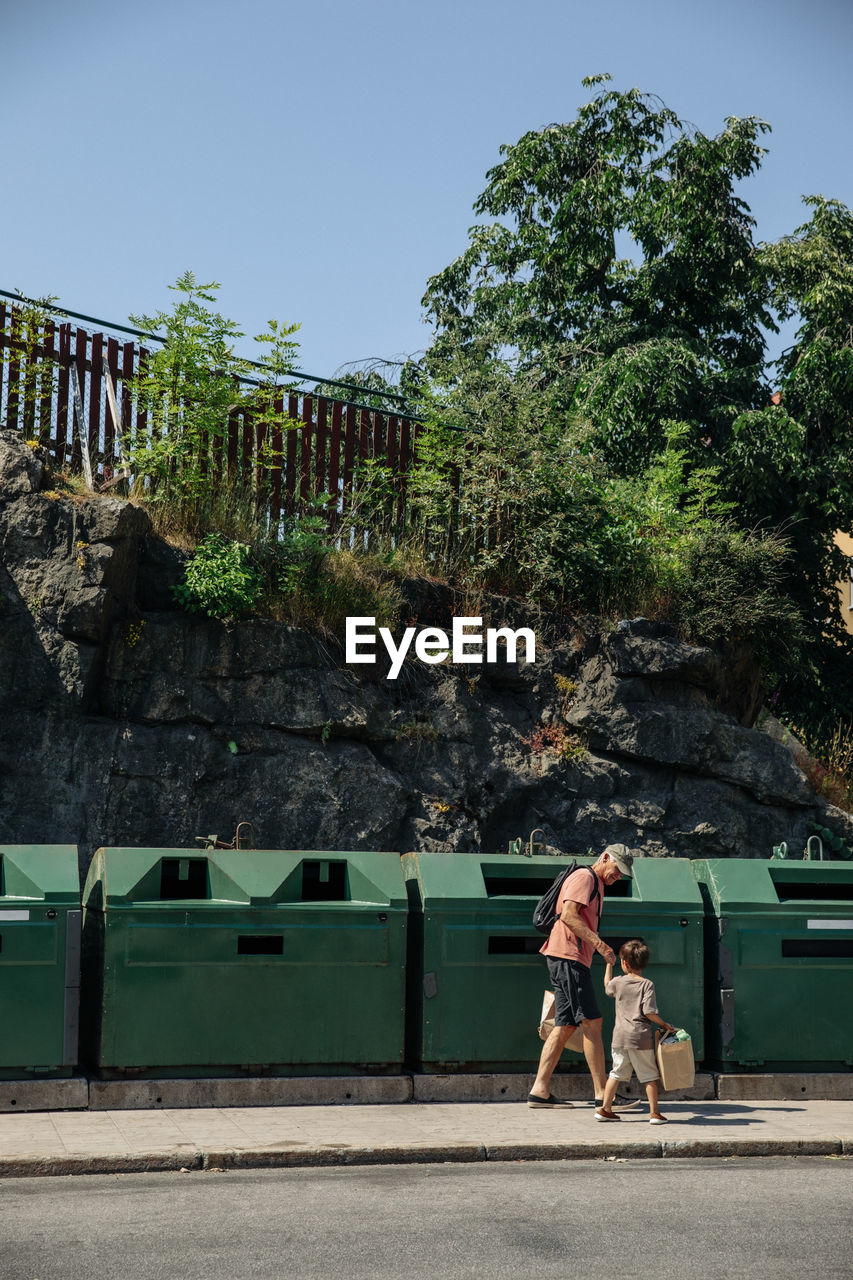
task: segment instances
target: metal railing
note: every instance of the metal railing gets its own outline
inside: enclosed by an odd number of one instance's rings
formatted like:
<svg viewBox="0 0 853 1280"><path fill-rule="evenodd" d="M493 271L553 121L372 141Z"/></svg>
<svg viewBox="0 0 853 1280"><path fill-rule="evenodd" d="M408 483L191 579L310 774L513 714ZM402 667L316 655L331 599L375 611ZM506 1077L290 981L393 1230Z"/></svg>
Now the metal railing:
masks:
<svg viewBox="0 0 853 1280"><path fill-rule="evenodd" d="M148 359L151 343L166 341L159 335L108 322L0 290L0 426L22 432L46 447L58 469L83 475L93 491L113 489L129 475L128 453L153 429L136 387ZM382 519L386 527L398 527L407 520L406 479L415 461L422 421L408 410L404 397L334 379L324 379L295 369L287 372L289 384L275 393L275 412L270 426L246 408L232 407L205 460L212 486L249 487L265 506L270 527L327 494L327 520L332 529L351 511L358 497L359 477L381 465L390 488ZM264 385L263 379L244 378L245 385ZM297 384L311 382L311 390Z"/></svg>

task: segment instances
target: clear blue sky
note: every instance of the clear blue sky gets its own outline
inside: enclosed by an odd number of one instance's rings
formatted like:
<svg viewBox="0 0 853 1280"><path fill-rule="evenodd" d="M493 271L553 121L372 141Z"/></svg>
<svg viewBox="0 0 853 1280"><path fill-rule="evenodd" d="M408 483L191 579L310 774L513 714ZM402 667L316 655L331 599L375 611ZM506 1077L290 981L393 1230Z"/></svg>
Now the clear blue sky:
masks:
<svg viewBox="0 0 853 1280"><path fill-rule="evenodd" d="M743 187L763 239L775 239L806 220L800 195L817 192L853 203L851 160L853 5L850 0L515 0L307 0L148 0L140 4L85 0L0 0L0 172L0 287L34 295L57 294L65 307L114 320L169 307L168 284L189 267L200 279L221 281L220 308L251 336L271 318L301 322L302 368L327 375L348 361L417 351L429 340L419 307L426 280L464 249L474 201L501 145L549 122L571 119L587 96L580 77L608 70L616 87L652 91L705 133L717 133L727 115L759 115L774 126L762 173Z"/></svg>

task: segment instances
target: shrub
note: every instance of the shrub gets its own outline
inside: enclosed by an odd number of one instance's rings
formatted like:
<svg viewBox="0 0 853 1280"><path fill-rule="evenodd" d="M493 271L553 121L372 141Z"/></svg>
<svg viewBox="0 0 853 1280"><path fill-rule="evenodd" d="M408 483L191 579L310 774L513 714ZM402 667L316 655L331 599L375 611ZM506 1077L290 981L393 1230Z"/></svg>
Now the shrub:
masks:
<svg viewBox="0 0 853 1280"><path fill-rule="evenodd" d="M330 638L341 639L347 616L375 616L378 626L395 627L403 612L403 595L397 578L380 558L347 550L328 549L321 561L311 569L299 569L278 558L283 552L274 552L264 560L267 568L266 606L270 615L280 621L313 629Z"/></svg>
<svg viewBox="0 0 853 1280"><path fill-rule="evenodd" d="M199 283L189 270L168 287L177 295L172 311L130 316L131 322L146 331L161 331L164 344L149 352L130 385L136 399L136 412L146 414L146 429L126 440L136 496L164 510L164 518L193 535L217 526L220 506L229 522L233 517L228 508L236 498L237 518L245 518L239 507L252 507L258 478L276 461L268 449L260 449L256 458L230 464L227 486L219 473L229 442L229 420L235 411L265 424L268 434L275 425L287 431L292 421L278 406L288 386L285 373L299 346L291 337L299 326L269 321L268 332L255 337L263 345L260 382L254 365L234 354L234 343L244 335L234 322L214 309L219 283Z"/></svg>
<svg viewBox="0 0 853 1280"><path fill-rule="evenodd" d="M768 644L774 649L790 646L799 636L801 620L797 608L784 590L785 568L788 549L783 539L773 534L748 534L731 526L723 525L687 542L678 572L677 622L686 638L714 645L733 639L749 642L760 648Z"/></svg>
<svg viewBox="0 0 853 1280"><path fill-rule="evenodd" d="M806 753L795 751L795 757L817 793L834 805L849 812L853 809L853 723L838 721L831 730L823 735L813 736L801 728L792 726L792 732L806 747Z"/></svg>
<svg viewBox="0 0 853 1280"><path fill-rule="evenodd" d="M291 596L307 583L312 583L319 576L325 559L332 549L328 536L324 519L319 515L305 515L287 520L276 539L263 542L259 554L267 574L269 590L274 600L283 600Z"/></svg>
<svg viewBox="0 0 853 1280"><path fill-rule="evenodd" d="M221 535L214 533L208 535L199 545L185 571L184 582L172 588L176 599L188 612L199 612L223 620L245 616L255 608L262 590L262 578L252 559L250 548L245 543L227 541Z"/></svg>
<svg viewBox="0 0 853 1280"><path fill-rule="evenodd" d="M430 411L428 425L419 433L417 463L409 479L411 519L407 540L418 542L430 571L472 583L487 590L529 596L547 606L569 604L592 612L598 603L602 581L627 572L633 548L631 526L600 462L593 451L588 426L572 421L563 406L498 366L471 400L456 409L442 405Z"/></svg>
<svg viewBox="0 0 853 1280"><path fill-rule="evenodd" d="M521 740L534 756L546 753L554 754L566 762L576 762L584 758L587 752L587 744L583 735L569 730L559 725L539 725L529 735Z"/></svg>

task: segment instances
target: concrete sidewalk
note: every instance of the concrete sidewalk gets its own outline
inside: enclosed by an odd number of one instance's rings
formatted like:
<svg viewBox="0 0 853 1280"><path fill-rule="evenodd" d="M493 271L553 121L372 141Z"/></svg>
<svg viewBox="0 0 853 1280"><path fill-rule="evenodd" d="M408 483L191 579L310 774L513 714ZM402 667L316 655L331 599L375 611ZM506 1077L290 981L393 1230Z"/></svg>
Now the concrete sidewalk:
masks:
<svg viewBox="0 0 853 1280"><path fill-rule="evenodd" d="M609 1125L596 1121L592 1103L577 1101L572 1109L533 1110L523 1102L411 1102L400 1104L213 1107L36 1112L0 1115L0 1177L153 1171L444 1162L788 1155L853 1156L853 1100L718 1100L709 1101L661 1101L670 1124L650 1127L646 1106Z"/></svg>

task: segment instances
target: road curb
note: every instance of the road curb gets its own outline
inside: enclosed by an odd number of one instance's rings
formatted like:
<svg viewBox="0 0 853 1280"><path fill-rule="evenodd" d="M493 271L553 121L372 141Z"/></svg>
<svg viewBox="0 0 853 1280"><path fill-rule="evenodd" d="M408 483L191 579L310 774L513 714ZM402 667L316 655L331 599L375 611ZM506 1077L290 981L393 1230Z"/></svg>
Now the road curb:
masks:
<svg viewBox="0 0 853 1280"><path fill-rule="evenodd" d="M853 1155L853 1142L830 1138L786 1139L705 1139L654 1140L584 1140L568 1142L547 1142L382 1144L366 1147L327 1145L312 1147L285 1144L269 1148L220 1148L155 1151L131 1154L110 1152L75 1156L0 1156L0 1181L10 1178L170 1172L218 1171L284 1168L319 1168L382 1165L543 1161L669 1159L737 1157L807 1156L818 1157Z"/></svg>
<svg viewBox="0 0 853 1280"><path fill-rule="evenodd" d="M336 1167L360 1165L381 1165L425 1163L472 1163L483 1162L487 1159L485 1145L477 1143L423 1143L417 1145L385 1144L361 1148L331 1145L311 1148L284 1145L278 1147L258 1149L212 1149L204 1154L202 1167L207 1170L227 1169L309 1167Z"/></svg>
<svg viewBox="0 0 853 1280"><path fill-rule="evenodd" d="M769 1138L764 1139L727 1138L721 1139L706 1138L702 1139L677 1139L662 1142L662 1157L667 1158L796 1156L818 1156L841 1155L843 1146L841 1139L828 1138L824 1139Z"/></svg>
<svg viewBox="0 0 853 1280"><path fill-rule="evenodd" d="M203 1166L203 1154L196 1150L183 1151L170 1150L159 1152L135 1153L99 1153L88 1155L41 1156L27 1155L0 1157L0 1180L17 1177L39 1177L72 1176L92 1174L114 1174L200 1170Z"/></svg>
<svg viewBox="0 0 853 1280"><path fill-rule="evenodd" d="M637 1159L656 1158L661 1157L661 1143L651 1140L622 1141L589 1139L566 1142L500 1142L486 1145L486 1158L491 1161L526 1161L530 1160L547 1161L590 1159L612 1160L633 1158Z"/></svg>

